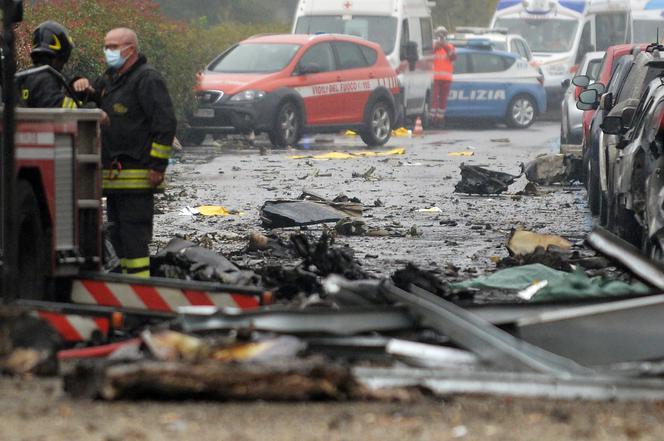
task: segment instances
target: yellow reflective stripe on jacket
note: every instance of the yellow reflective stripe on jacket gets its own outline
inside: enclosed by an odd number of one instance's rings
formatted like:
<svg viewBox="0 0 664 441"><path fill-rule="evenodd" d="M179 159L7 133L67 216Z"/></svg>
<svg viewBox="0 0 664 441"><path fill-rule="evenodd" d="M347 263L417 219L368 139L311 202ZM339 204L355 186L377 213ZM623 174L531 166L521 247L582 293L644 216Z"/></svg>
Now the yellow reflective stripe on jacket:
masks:
<svg viewBox="0 0 664 441"><path fill-rule="evenodd" d="M76 101L71 98L67 97L66 97L63 99L62 108L74 109L78 107Z"/></svg>
<svg viewBox="0 0 664 441"><path fill-rule="evenodd" d="M163 145L155 142L152 143L151 156L160 159L169 159L171 155L172 151L172 146Z"/></svg>

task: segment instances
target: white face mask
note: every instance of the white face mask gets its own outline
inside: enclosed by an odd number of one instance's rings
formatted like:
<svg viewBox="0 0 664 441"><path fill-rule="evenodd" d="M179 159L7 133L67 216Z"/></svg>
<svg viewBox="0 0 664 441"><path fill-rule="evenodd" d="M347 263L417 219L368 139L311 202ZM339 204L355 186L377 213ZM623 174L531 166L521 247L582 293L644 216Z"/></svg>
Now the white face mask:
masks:
<svg viewBox="0 0 664 441"><path fill-rule="evenodd" d="M109 49L104 49L105 56L107 65L112 68L118 69L122 67L125 63L129 57L122 57L122 49L117 49L113 50Z"/></svg>

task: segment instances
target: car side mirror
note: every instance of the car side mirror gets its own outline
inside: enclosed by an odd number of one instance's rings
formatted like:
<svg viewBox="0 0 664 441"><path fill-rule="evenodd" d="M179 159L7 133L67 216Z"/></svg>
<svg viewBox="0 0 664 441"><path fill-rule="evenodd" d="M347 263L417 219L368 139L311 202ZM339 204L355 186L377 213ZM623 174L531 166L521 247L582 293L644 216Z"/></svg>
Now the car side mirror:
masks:
<svg viewBox="0 0 664 441"><path fill-rule="evenodd" d="M593 89L588 89L590 90L585 90L579 94L579 102L583 103L584 104L590 104L595 105L597 104L599 99L599 95L597 91Z"/></svg>
<svg viewBox="0 0 664 441"><path fill-rule="evenodd" d="M604 118L603 122L600 127L605 134L614 135L620 135L624 133L624 126L622 117L618 116L608 116Z"/></svg>
<svg viewBox="0 0 664 441"><path fill-rule="evenodd" d="M600 108L604 111L608 113L612 109L614 105L613 100L613 93L607 93L603 95L602 96L600 100Z"/></svg>
<svg viewBox="0 0 664 441"><path fill-rule="evenodd" d="M583 111L595 110L596 109L595 105L591 104L587 104L577 101L576 106L577 109Z"/></svg>
<svg viewBox="0 0 664 441"><path fill-rule="evenodd" d="M571 83L571 81L570 79L566 79L561 82L561 85L563 89L568 89Z"/></svg>
<svg viewBox="0 0 664 441"><path fill-rule="evenodd" d="M590 84L590 78L586 75L578 75L573 78L571 82L576 86L584 88L588 87Z"/></svg>
<svg viewBox="0 0 664 441"><path fill-rule="evenodd" d="M593 83L587 87L587 90L596 90L600 96L601 95L604 94L605 90L606 92L606 87L604 84L600 83Z"/></svg>
<svg viewBox="0 0 664 441"><path fill-rule="evenodd" d="M413 41L410 41L405 44L404 49L405 60L408 62L411 71L415 70L416 64L419 59L418 47L417 43Z"/></svg>
<svg viewBox="0 0 664 441"><path fill-rule="evenodd" d="M320 66L316 63L310 63L299 67L297 72L299 75L303 75L316 74L321 72L322 70Z"/></svg>
<svg viewBox="0 0 664 441"><path fill-rule="evenodd" d="M622 111L621 115L621 119L624 127L631 127L633 118L636 111L636 107L625 107Z"/></svg>

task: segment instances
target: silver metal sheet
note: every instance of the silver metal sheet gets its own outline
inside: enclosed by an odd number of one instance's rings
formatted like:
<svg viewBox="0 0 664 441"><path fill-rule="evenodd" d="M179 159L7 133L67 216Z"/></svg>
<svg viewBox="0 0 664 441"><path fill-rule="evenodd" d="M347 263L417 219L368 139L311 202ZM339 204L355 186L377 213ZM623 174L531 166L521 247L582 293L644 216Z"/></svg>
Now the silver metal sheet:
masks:
<svg viewBox="0 0 664 441"><path fill-rule="evenodd" d="M543 313L537 316L523 319L517 322L518 335L527 342L587 366L595 366L615 363L664 359L664 295L660 295Z"/></svg>
<svg viewBox="0 0 664 441"><path fill-rule="evenodd" d="M474 394L519 397L540 397L544 398L574 400L581 399L590 400L659 401L664 400L664 379L636 379L607 376L577 376L559 377L545 374L487 371L418 369L408 368L375 368L355 367L352 372L356 379L367 386L374 389L417 386L427 388L437 395L444 396L455 394Z"/></svg>

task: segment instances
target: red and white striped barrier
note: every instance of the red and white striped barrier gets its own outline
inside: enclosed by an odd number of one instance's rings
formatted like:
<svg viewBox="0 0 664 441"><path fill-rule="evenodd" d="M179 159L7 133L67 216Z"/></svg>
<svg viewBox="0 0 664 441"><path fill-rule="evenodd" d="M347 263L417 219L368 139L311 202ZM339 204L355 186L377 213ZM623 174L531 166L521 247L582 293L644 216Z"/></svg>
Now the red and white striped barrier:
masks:
<svg viewBox="0 0 664 441"><path fill-rule="evenodd" d="M104 339L108 336L110 329L110 319L103 317L88 317L77 315L65 314L49 311L40 311L35 312L37 316L49 323L52 328L64 339L64 341L70 343L88 341L95 337Z"/></svg>
<svg viewBox="0 0 664 441"><path fill-rule="evenodd" d="M176 312L179 307L190 306L212 306L220 308L236 308L247 310L258 308L261 303L259 295L210 292L142 284L138 283L105 281L83 279L74 281L71 296L71 301L76 304L87 305L94 305L164 312Z"/></svg>

